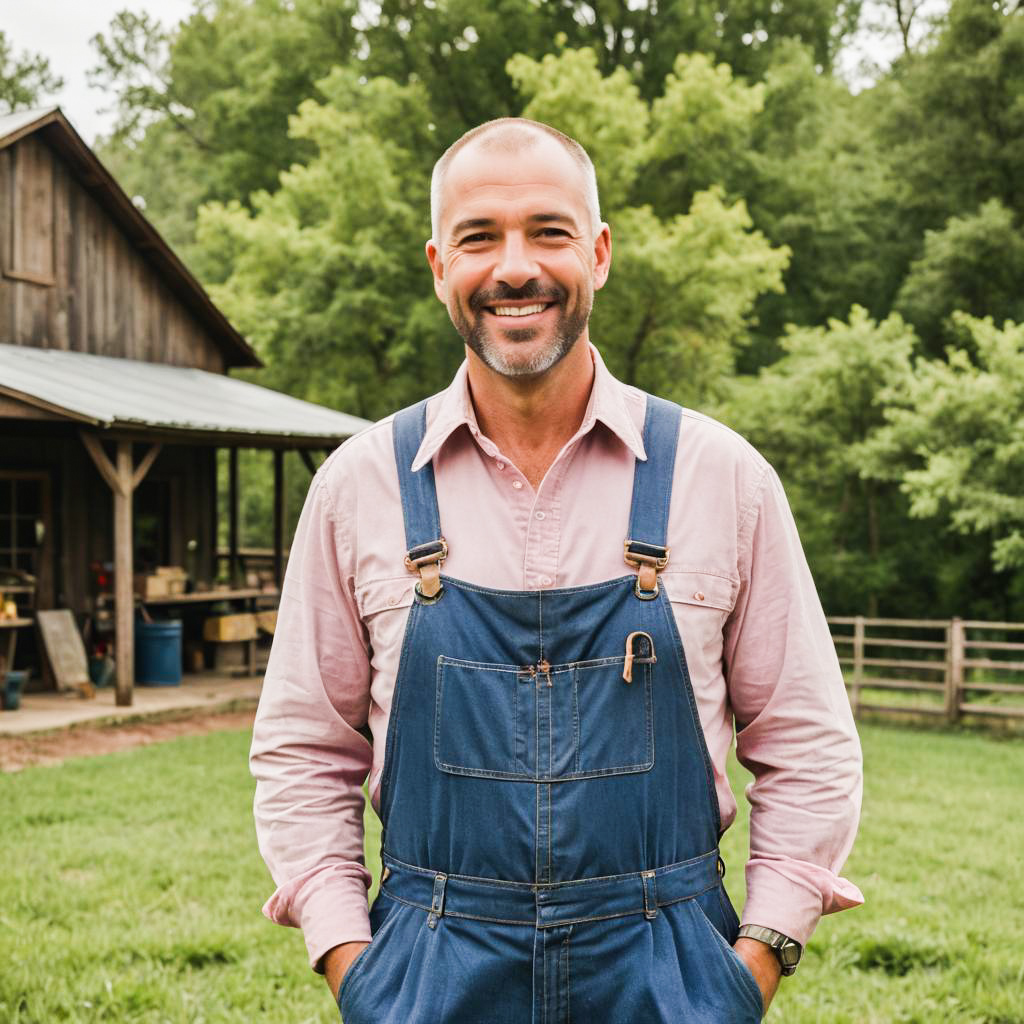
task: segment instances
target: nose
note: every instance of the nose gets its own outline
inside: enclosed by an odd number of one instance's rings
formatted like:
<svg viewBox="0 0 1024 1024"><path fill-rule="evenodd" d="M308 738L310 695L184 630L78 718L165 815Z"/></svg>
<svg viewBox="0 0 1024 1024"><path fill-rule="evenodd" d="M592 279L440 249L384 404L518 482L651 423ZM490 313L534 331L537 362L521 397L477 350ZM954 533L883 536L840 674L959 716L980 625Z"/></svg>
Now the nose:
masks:
<svg viewBox="0 0 1024 1024"><path fill-rule="evenodd" d="M495 281L501 282L511 288L522 288L528 281L538 278L540 270L531 254L526 240L523 235L511 231L504 239L492 275Z"/></svg>

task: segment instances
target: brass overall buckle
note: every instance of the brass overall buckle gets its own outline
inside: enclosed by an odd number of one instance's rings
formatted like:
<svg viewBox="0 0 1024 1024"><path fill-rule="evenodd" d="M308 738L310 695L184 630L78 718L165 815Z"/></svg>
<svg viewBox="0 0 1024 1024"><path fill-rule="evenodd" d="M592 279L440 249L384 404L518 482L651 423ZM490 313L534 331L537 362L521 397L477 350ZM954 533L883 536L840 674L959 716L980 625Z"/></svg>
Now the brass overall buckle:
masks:
<svg viewBox="0 0 1024 1024"><path fill-rule="evenodd" d="M440 578L440 568L448 554L448 545L443 537L438 540L409 549L405 557L404 564L408 571L419 573L420 579L415 588L417 594L424 600L432 603L439 598L444 588Z"/></svg>
<svg viewBox="0 0 1024 1024"><path fill-rule="evenodd" d="M624 559L627 564L638 569L638 573L635 589L636 596L643 600L653 600L659 596L659 588L658 573L665 569L669 562L670 548L627 539L624 543Z"/></svg>

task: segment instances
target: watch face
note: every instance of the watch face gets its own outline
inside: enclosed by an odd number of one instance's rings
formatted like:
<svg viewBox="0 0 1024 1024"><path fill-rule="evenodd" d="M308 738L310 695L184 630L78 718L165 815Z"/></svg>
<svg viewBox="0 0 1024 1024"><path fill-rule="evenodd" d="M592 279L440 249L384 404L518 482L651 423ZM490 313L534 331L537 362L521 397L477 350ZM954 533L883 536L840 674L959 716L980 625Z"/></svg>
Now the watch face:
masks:
<svg viewBox="0 0 1024 1024"><path fill-rule="evenodd" d="M793 941L789 940L777 949L780 962L784 967L794 967L799 963L802 951L800 945Z"/></svg>

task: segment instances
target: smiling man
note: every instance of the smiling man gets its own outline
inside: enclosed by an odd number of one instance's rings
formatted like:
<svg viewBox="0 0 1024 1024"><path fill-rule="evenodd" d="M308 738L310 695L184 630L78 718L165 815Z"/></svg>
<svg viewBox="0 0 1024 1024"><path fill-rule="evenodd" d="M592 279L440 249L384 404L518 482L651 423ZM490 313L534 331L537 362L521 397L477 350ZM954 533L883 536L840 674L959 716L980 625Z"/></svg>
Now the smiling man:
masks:
<svg viewBox="0 0 1024 1024"><path fill-rule="evenodd" d="M437 161L432 186L432 237L426 249L436 291L466 345L466 361L448 390L383 421L341 447L317 473L292 546L276 636L253 736L257 831L277 888L264 910L272 920L303 928L312 965L325 973L347 1024L751 1023L760 1019L782 975L792 973L820 916L862 902L857 888L837 875L853 841L860 805L860 751L832 643L782 490L771 468L746 443L717 423L615 381L587 336L591 307L611 267L611 235L600 218L594 169L581 146L544 124L504 118L468 132ZM737 814L725 769L735 730L738 757L751 771L751 844L742 927L725 892L718 842ZM363 783L384 825L381 891L369 911L362 853Z"/></svg>

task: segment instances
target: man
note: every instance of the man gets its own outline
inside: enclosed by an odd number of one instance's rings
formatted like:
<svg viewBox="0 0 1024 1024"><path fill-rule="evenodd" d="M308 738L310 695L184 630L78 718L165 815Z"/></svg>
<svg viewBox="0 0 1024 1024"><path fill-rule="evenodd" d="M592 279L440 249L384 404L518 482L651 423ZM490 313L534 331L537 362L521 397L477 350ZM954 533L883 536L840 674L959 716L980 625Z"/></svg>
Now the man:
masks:
<svg viewBox="0 0 1024 1024"><path fill-rule="evenodd" d="M860 804L860 752L834 650L781 487L766 462L727 428L614 381L587 336L591 305L611 265L611 232L600 220L593 166L579 145L543 124L504 118L469 132L438 161L432 187L432 239L426 246L436 292L466 344L466 362L447 391L364 432L337 451L317 474L292 547L273 651L254 732L252 753L259 843L278 887L264 910L273 921L303 928L312 964L325 973L347 1023L745 1022L758 1020L822 914L861 903L857 888L837 875L853 841ZM739 759L753 770L751 839L742 930L725 895L717 843L737 810L724 772L735 721ZM362 851L362 784L366 777L384 826L382 890L368 917Z"/></svg>

